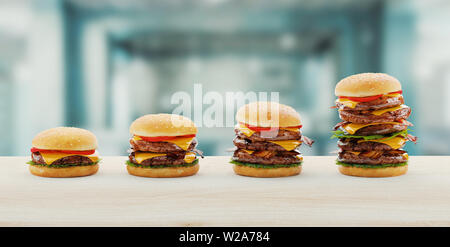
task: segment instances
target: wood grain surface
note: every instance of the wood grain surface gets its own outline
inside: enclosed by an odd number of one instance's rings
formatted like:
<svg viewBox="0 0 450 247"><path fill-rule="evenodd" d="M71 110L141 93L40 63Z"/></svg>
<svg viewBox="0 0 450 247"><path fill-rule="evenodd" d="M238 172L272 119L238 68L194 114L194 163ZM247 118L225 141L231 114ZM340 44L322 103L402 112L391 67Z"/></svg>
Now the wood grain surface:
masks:
<svg viewBox="0 0 450 247"><path fill-rule="evenodd" d="M338 173L333 157L307 157L304 160L302 175L293 177L268 179L243 177L235 175L228 161L230 157L207 157L200 162L201 167L199 173L194 177L162 179L135 177L127 174L124 163L125 157L103 157L99 173L91 177L61 179L37 177L30 174L26 162L29 157L0 157L0 226L450 226L450 157L410 157L409 173L401 177L387 178L361 178L345 176Z"/></svg>

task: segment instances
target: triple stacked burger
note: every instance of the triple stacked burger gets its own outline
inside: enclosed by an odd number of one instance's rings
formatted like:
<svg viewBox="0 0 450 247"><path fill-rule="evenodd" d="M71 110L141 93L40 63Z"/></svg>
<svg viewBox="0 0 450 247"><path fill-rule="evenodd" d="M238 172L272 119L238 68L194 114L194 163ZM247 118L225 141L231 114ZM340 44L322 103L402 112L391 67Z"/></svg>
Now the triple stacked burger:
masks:
<svg viewBox="0 0 450 247"><path fill-rule="evenodd" d="M262 177L280 177L298 175L301 171L301 166L303 158L298 149L303 142L311 146L312 141L306 137L302 136L300 115L291 107L273 102L255 102L244 106L238 110L236 117L238 123L235 128L236 138L233 140L236 147L231 163L233 163L235 173L243 176Z"/></svg>
<svg viewBox="0 0 450 247"><path fill-rule="evenodd" d="M408 126L413 126L407 120L411 113L411 108L405 105L400 82L395 78L389 75L380 73L364 73L350 76L342 80L336 85L335 94L338 98L336 102L340 117L343 121L336 125L333 137L339 139L338 144L339 150L337 162L340 172L346 175L368 177L385 177L402 175L406 173L408 168L408 153L402 149L408 140L416 142L416 138L408 134Z"/></svg>

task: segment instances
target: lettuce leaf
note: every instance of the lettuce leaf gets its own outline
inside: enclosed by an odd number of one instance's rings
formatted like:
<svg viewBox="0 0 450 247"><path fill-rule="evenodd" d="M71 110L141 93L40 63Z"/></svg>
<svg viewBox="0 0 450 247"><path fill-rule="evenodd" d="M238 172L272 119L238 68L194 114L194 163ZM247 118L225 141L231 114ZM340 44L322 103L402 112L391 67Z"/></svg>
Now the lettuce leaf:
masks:
<svg viewBox="0 0 450 247"><path fill-rule="evenodd" d="M302 164L302 162L291 164L284 165L282 164L266 165L260 164L248 163L231 160L230 163L233 164L241 166L247 166L255 168L264 168L268 169L279 168L285 168L301 166Z"/></svg>
<svg viewBox="0 0 450 247"><path fill-rule="evenodd" d="M191 163L179 165L155 165L145 166L133 163L128 160L126 162L127 165L134 167L145 168L150 168L148 169L155 168L170 168L187 167L193 166L197 164L198 164L199 160L197 159Z"/></svg>
<svg viewBox="0 0 450 247"><path fill-rule="evenodd" d="M98 161L88 164L81 164L83 165L77 164L67 164L55 165L39 164L32 161L27 162L27 164L37 166L42 166L50 168L64 168L78 166L89 166L98 164L100 161L99 159Z"/></svg>
<svg viewBox="0 0 450 247"><path fill-rule="evenodd" d="M408 165L408 162L393 164L389 164L373 165L357 164L343 163L345 162L336 161L336 164L348 167L368 168L370 168L374 169L379 168L396 167Z"/></svg>
<svg viewBox="0 0 450 247"><path fill-rule="evenodd" d="M371 140L375 140L379 139L386 138L386 140L389 140L398 136L407 137L409 129L407 129L402 131L393 133L392 134L382 135L375 135L363 136L351 135L344 131L340 130L335 131L331 132L334 134L331 137L331 139L338 138L340 139L345 138L354 138L363 139L367 141Z"/></svg>

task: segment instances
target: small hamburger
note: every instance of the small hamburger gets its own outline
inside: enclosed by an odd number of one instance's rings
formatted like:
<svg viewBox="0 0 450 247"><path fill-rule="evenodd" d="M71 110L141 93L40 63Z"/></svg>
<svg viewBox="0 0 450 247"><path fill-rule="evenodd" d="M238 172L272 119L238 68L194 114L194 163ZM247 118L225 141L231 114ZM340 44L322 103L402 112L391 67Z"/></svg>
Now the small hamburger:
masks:
<svg viewBox="0 0 450 247"><path fill-rule="evenodd" d="M182 116L170 114L148 114L137 119L130 125L130 132L132 136L130 140L131 147L127 167L129 174L137 176L148 177L177 177L190 176L196 174L199 169L197 153L202 154L196 149L197 143L195 138L197 133L197 128L191 120Z"/></svg>
<svg viewBox="0 0 450 247"><path fill-rule="evenodd" d="M236 137L233 142L236 147L231 162L234 166L235 173L239 175L255 177L280 177L298 175L301 171L301 166L303 158L298 149L303 142L311 146L313 141L302 135L301 130L302 126L300 116L293 108L274 102L254 102L241 107L236 114L236 119L238 123L235 128Z"/></svg>
<svg viewBox="0 0 450 247"><path fill-rule="evenodd" d="M338 98L336 102L340 117L343 121L336 125L333 137L339 139L338 144L339 150L337 162L340 172L347 175L366 177L387 177L405 174L408 168L408 153L402 149L408 140L416 142L416 138L408 134L408 127L413 125L407 119L411 113L411 108L404 104L401 84L397 79L389 75L380 73L364 73L350 76L342 80L336 85L335 93Z"/></svg>
<svg viewBox="0 0 450 247"><path fill-rule="evenodd" d="M96 151L97 145L97 140L95 135L89 131L84 129L69 127L58 127L43 131L36 135L32 142L31 155L32 161L28 162L30 172L34 175L45 177L53 177L57 178L86 176L95 174L99 168L98 164L99 160L98 152Z"/></svg>

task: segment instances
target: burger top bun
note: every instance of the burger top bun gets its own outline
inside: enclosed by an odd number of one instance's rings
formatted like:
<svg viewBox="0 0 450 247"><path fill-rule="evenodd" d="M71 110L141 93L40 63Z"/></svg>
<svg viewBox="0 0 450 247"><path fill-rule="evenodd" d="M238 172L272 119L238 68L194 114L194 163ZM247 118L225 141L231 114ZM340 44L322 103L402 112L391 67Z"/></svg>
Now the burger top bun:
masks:
<svg viewBox="0 0 450 247"><path fill-rule="evenodd" d="M360 97L365 97L372 96L394 92L402 90L400 82L395 78L387 74L381 73L363 73L359 74L355 74L345 78L338 82L335 89L335 96Z"/></svg>
<svg viewBox="0 0 450 247"><path fill-rule="evenodd" d="M236 115L236 121L253 126L264 127L290 127L297 126L301 125L301 119L299 113L295 110L292 107L274 102L255 102L242 106L238 111Z"/></svg>
<svg viewBox="0 0 450 247"><path fill-rule="evenodd" d="M197 128L194 123L190 119L183 116L171 114L149 114L141 117L137 119L131 124L130 129L130 133L134 135L148 137L171 136L175 136L190 135L197 134Z"/></svg>
<svg viewBox="0 0 450 247"><path fill-rule="evenodd" d="M78 128L70 127L58 127L56 128L48 129L39 133L35 137L32 141L32 146L39 149L54 150L62 150L81 151L92 150L97 148L97 139L95 135L91 132L87 130Z"/></svg>

